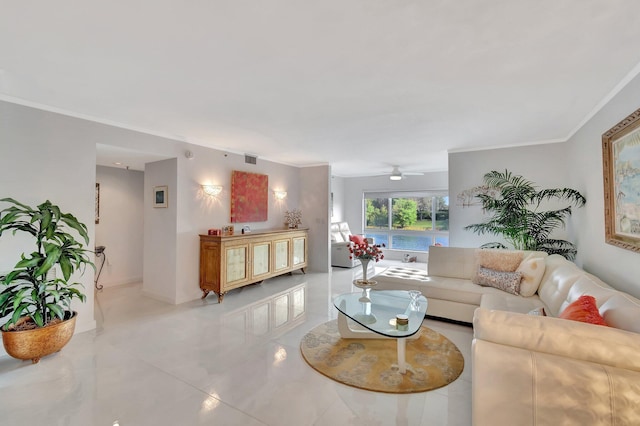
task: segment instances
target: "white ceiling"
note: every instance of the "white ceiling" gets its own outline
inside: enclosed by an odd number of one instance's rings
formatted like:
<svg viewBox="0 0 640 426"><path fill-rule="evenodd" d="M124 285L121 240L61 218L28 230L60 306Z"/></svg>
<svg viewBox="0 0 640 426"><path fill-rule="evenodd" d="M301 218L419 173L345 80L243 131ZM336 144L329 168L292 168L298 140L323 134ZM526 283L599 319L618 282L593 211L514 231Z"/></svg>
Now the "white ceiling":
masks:
<svg viewBox="0 0 640 426"><path fill-rule="evenodd" d="M313 2L296 0L249 1L245 0L146 0L97 2L84 0L30 1L0 0L0 98L233 152L254 154L263 159L299 166L329 163L337 176L355 176L390 172L393 164L405 171L446 170L447 152L566 140L597 108L640 70L640 0L326 0Z"/></svg>

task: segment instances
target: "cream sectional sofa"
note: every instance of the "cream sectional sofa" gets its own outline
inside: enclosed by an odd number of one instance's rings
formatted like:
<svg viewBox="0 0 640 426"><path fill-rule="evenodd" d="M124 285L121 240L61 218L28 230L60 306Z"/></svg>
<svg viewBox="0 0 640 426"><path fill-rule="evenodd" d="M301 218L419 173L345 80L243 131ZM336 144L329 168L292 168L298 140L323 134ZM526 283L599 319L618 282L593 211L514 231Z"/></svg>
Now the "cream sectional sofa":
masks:
<svg viewBox="0 0 640 426"><path fill-rule="evenodd" d="M640 300L616 290L561 256L534 252L527 255L544 257L545 271L536 294L530 297L517 296L494 288L472 284L471 279L477 267L475 248L430 247L428 272L409 268L391 268L376 276L379 289L419 289L428 299L427 315L473 323L472 363L473 425L557 425L561 424L592 425L640 425ZM599 310L609 327L577 322L556 318L564 308L584 294L595 296ZM548 316L535 316L526 314L537 307L544 307Z"/></svg>

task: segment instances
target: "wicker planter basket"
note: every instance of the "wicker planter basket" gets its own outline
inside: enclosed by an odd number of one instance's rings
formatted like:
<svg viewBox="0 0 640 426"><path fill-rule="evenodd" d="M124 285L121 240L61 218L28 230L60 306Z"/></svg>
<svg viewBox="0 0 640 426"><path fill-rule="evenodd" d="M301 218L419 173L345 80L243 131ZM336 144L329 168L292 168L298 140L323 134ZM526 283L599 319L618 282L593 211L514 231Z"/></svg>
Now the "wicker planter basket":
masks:
<svg viewBox="0 0 640 426"><path fill-rule="evenodd" d="M73 311L70 318L56 324L31 330L19 331L6 331L2 330L2 337L4 348L9 355L15 358L25 360L31 360L34 364L39 362L40 358L61 350L69 341L74 333L77 315L77 312Z"/></svg>

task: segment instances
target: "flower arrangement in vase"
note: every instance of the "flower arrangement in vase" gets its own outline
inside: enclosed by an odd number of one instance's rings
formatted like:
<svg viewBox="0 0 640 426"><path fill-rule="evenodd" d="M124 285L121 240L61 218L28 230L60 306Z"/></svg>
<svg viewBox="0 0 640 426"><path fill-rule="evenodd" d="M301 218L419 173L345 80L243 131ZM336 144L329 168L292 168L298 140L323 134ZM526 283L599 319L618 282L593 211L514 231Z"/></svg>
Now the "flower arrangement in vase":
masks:
<svg viewBox="0 0 640 426"><path fill-rule="evenodd" d="M297 209L290 210L292 211L287 210L284 214L285 222L290 229L297 229L301 223L302 217L302 213L301 211Z"/></svg>
<svg viewBox="0 0 640 426"><path fill-rule="evenodd" d="M355 258L361 261L363 269L363 275L362 280L356 280L357 284L368 285L375 285L375 282L367 280L367 271L369 262L373 260L377 262L385 257L384 256L380 245L369 244L368 240L365 239L362 243L352 243L349 249L351 254L350 258Z"/></svg>

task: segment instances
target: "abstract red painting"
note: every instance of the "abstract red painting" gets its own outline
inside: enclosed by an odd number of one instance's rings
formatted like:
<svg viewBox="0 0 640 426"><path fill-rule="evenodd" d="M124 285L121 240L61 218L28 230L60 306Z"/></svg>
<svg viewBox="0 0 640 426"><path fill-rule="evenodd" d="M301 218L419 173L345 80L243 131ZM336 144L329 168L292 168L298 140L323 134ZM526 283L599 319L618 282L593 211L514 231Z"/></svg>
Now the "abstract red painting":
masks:
<svg viewBox="0 0 640 426"><path fill-rule="evenodd" d="M232 171L231 192L231 223L260 222L268 221L268 175L237 171Z"/></svg>

